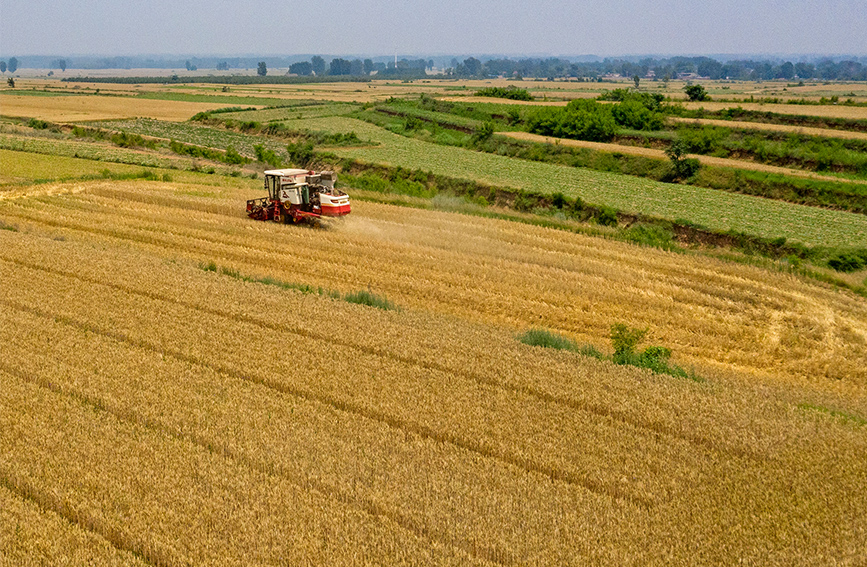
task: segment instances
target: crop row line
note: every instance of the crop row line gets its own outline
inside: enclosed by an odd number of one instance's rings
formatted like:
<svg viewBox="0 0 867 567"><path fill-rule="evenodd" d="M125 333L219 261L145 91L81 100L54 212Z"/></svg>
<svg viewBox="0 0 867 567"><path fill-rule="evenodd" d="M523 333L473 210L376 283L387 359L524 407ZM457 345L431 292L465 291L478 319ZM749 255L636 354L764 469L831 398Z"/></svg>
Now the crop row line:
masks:
<svg viewBox="0 0 867 567"><path fill-rule="evenodd" d="M652 499L626 492L618 487L538 462L530 458L513 455L480 441L468 439L456 434L440 432L428 426L390 415L385 412L304 388L274 381L268 378L248 375L234 368L209 362L177 350L159 346L143 339L131 337L124 333L101 328L91 323L79 321L71 317L54 314L29 306L5 299L0 299L0 303L10 308L60 322L74 328L125 343L190 364L200 366L222 375L256 384L277 392L307 401L317 402L343 412L359 416L420 437L449 445L523 470L529 474L538 474L553 480L580 487L596 494L630 502L646 509L654 507L656 502Z"/></svg>
<svg viewBox="0 0 867 567"><path fill-rule="evenodd" d="M54 490L42 490L34 486L29 479L15 474L0 464L0 484L23 499L32 502L41 510L55 513L68 522L104 540L115 549L128 552L144 562L155 567L173 567L179 563L167 550L147 549L140 544L126 543L126 539L106 522L75 509L72 504L61 499ZM36 382L22 376L19 372L0 361L0 371L32 383ZM36 384L60 394L49 384Z"/></svg>
<svg viewBox="0 0 867 567"><path fill-rule="evenodd" d="M516 559L500 549L462 540L450 535L444 530L422 525L417 521L383 505L370 498L350 495L338 487L306 475L302 479L292 475L282 467L270 466L232 450L226 445L189 432L180 431L131 411L113 407L104 400L27 373L0 361L0 370L59 395L67 396L86 406L109 414L121 421L145 428L203 448L216 455L236 462L252 470L270 476L280 476L299 488L308 491L312 490L339 502L356 508L374 517L390 521L418 537L434 543L446 544L459 549L475 557L500 565L511 565L517 563ZM64 517L105 537L104 530L89 527L87 521L82 522L74 513L67 513ZM131 343L89 328L90 332L120 342ZM30 486L24 488L38 495L35 501L48 498ZM14 481L8 483L10 489L25 495ZM83 328L60 317L54 317L64 324ZM35 311L28 311L35 315L44 317L48 315ZM171 357L179 359L176 355L167 353ZM139 348L146 348L141 345L133 345ZM113 538L120 542L122 538Z"/></svg>
<svg viewBox="0 0 867 567"><path fill-rule="evenodd" d="M514 394L525 395L543 402L555 404L615 421L654 434L674 438L712 451L755 461L765 460L763 456L744 448L721 446L713 440L676 430L662 423L638 419L610 408L561 396L527 385L511 384L461 368L396 353L341 337L342 346L367 354L428 370L433 370L458 376L481 385L492 387ZM89 284L103 286L129 294L145 297L157 301L179 305L204 313L253 325L272 331L286 332L305 338L324 341L334 341L334 337L329 334L283 323L266 321L259 318L239 313L232 313L216 308L171 297L164 294L134 288L81 275L71 272L0 255L0 259L26 268L50 273Z"/></svg>

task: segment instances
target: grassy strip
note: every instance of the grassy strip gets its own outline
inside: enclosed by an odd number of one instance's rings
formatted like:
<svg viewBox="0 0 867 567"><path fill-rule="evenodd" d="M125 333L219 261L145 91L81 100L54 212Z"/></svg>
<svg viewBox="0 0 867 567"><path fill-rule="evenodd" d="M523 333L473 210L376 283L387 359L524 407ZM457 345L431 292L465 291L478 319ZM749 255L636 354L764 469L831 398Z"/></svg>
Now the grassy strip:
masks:
<svg viewBox="0 0 867 567"><path fill-rule="evenodd" d="M601 360L606 360L606 356L592 345L579 345L567 337L547 331L543 329L530 329L518 337L519 341L530 346L537 346L559 350L565 350Z"/></svg>
<svg viewBox="0 0 867 567"><path fill-rule="evenodd" d="M199 268L205 271L217 273L247 282L264 284L286 290L292 290L305 294L318 295L342 300L347 302L369 306L384 310L401 311L400 307L382 296L377 295L368 290L363 290L342 295L340 292L321 287L314 287L309 285L279 280L269 276L259 277L243 275L236 269L218 266L214 261L204 264L199 264Z"/></svg>
<svg viewBox="0 0 867 567"><path fill-rule="evenodd" d="M361 140L354 132L344 133L331 133L301 129L292 129L277 121L272 121L266 124L256 121L242 121L231 119L214 119L211 113L203 112L194 116L191 120L210 126L217 126L232 131L238 131L250 136L269 136L292 140L296 142L310 142L318 145L335 146L378 145L378 143L368 140Z"/></svg>
<svg viewBox="0 0 867 567"><path fill-rule="evenodd" d="M518 336L518 340L524 344L574 352L580 355L613 362L620 365L627 365L650 370L654 373L692 380L698 382L704 382L703 378L674 364L668 362L671 352L669 348L654 346L647 347L642 353L634 353L634 347L645 334L647 330L630 329L624 325L619 324L612 327L612 342L615 348L615 354L609 358L592 345L579 345L567 337L541 329L531 329ZM628 335L625 342L633 344L624 345L624 334Z"/></svg>
<svg viewBox="0 0 867 567"><path fill-rule="evenodd" d="M825 407L807 403L797 404L797 407L802 410L818 412L840 420L846 422L852 423L858 426L867 426L867 419L855 414L843 411L830 409Z"/></svg>
<svg viewBox="0 0 867 567"><path fill-rule="evenodd" d="M196 158L201 158L221 162L232 165L243 165L251 162L251 159L241 155L237 151L233 146L229 146L225 152L205 147L185 144L172 139L169 144L169 148L175 153Z"/></svg>

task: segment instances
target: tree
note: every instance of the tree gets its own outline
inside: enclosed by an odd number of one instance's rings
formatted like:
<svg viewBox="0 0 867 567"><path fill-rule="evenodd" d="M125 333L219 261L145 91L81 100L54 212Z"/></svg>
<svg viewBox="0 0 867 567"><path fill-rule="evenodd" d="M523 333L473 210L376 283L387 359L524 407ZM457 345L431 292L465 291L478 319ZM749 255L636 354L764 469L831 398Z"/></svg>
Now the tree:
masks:
<svg viewBox="0 0 867 567"><path fill-rule="evenodd" d="M7 65L5 61L0 61L0 72L5 73L7 69Z"/></svg>
<svg viewBox="0 0 867 567"><path fill-rule="evenodd" d="M65 71L67 68L67 61L64 59L60 59L59 62L59 66L62 72L66 72Z"/></svg>
<svg viewBox="0 0 867 567"><path fill-rule="evenodd" d="M188 60L185 62L185 66L188 71L193 71L197 70L197 66L193 64Z"/></svg>
<svg viewBox="0 0 867 567"><path fill-rule="evenodd" d="M311 58L312 71L317 75L324 75L326 66L325 60L321 57L317 55Z"/></svg>
<svg viewBox="0 0 867 567"><path fill-rule="evenodd" d="M529 113L526 119L528 131L542 135L600 142L609 142L617 132L617 125L613 115L611 105L604 105L593 100L581 99L574 99L565 108L545 107L540 107Z"/></svg>
<svg viewBox="0 0 867 567"><path fill-rule="evenodd" d="M12 88L15 88L15 83L14 78L10 77L7 80L7 85Z"/></svg>
<svg viewBox="0 0 867 567"><path fill-rule="evenodd" d="M362 70L363 74L368 75L375 69L372 59L363 59L363 63Z"/></svg>
<svg viewBox="0 0 867 567"><path fill-rule="evenodd" d="M701 85L688 85L683 88L690 101L709 101L710 99L705 88Z"/></svg>
<svg viewBox="0 0 867 567"><path fill-rule="evenodd" d="M13 57L8 60L8 69L10 73L15 73L18 68L19 63L17 59L18 58Z"/></svg>
<svg viewBox="0 0 867 567"><path fill-rule="evenodd" d="M636 89L640 88L639 87L640 79L639 75L634 75L632 78Z"/></svg>
<svg viewBox="0 0 867 567"><path fill-rule="evenodd" d="M814 77L815 73L815 69L814 65L807 63L801 62L796 64L795 65L795 72L798 77L802 79L808 79Z"/></svg>
<svg viewBox="0 0 867 567"><path fill-rule="evenodd" d="M664 151L669 158L672 164L673 174L676 179L687 179L695 175L698 171L700 167L700 163L696 158L687 158L688 150L688 144L683 140L675 140Z"/></svg>
<svg viewBox="0 0 867 567"><path fill-rule="evenodd" d="M307 61L292 63L289 68L290 73L298 75L305 76L312 74L312 64Z"/></svg>
<svg viewBox="0 0 867 567"><path fill-rule="evenodd" d="M465 71L468 76L481 76L483 73L483 66L481 62L477 59L473 57L464 60L463 64Z"/></svg>
<svg viewBox="0 0 867 567"><path fill-rule="evenodd" d="M329 75L349 75L351 72L351 61L340 58L335 58L330 62L329 71Z"/></svg>
<svg viewBox="0 0 867 567"><path fill-rule="evenodd" d="M795 75L795 68L792 63L787 61L782 64L780 68L780 73L781 77L788 80L792 79Z"/></svg>
<svg viewBox="0 0 867 567"><path fill-rule="evenodd" d="M258 75L263 77L267 75L267 70L266 63L263 61L258 63L258 67L257 72Z"/></svg>
<svg viewBox="0 0 867 567"><path fill-rule="evenodd" d="M701 58L697 66L697 73L701 76L711 78L709 79L717 80L723 77L723 65L719 62L713 59L707 58Z"/></svg>
<svg viewBox="0 0 867 567"><path fill-rule="evenodd" d="M224 71L229 69L229 65L228 62L218 62L216 66L216 70L222 70Z"/></svg>

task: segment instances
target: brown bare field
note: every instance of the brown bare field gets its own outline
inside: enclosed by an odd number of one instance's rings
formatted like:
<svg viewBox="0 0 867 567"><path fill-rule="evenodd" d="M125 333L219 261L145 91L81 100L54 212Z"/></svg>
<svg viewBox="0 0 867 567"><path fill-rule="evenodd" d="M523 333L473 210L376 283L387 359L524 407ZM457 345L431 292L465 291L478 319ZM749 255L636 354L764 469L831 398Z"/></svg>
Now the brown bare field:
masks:
<svg viewBox="0 0 867 567"><path fill-rule="evenodd" d="M808 136L835 138L867 140L867 132L860 132L820 128L803 127L790 125L735 121L702 119L695 119L676 117L668 117L669 122L714 126L729 128L739 128L751 130L757 130L798 134Z"/></svg>
<svg viewBox="0 0 867 567"><path fill-rule="evenodd" d="M37 117L44 120L59 122L74 122L142 117L174 121L187 120L198 112L224 107L226 104L201 103L178 101L152 100L127 97L78 95L74 96L26 96L3 93L0 97L0 107L4 116L17 117Z"/></svg>
<svg viewBox="0 0 867 567"><path fill-rule="evenodd" d="M663 150L633 146L557 138L522 132L500 132L499 134L516 139L535 142L557 144L565 146L589 148L600 151L613 152L640 156L664 160L668 159ZM744 160L739 160L694 154L690 154L689 157L698 159L702 164L720 167L725 167L764 172L829 181L840 182L841 178L823 175L808 171L765 164ZM845 180L854 183L866 184L867 181L861 180ZM718 121L722 124L731 127L731 125L722 121Z"/></svg>
<svg viewBox="0 0 867 567"><path fill-rule="evenodd" d="M356 201L347 222L324 229L255 222L243 216L243 200L259 190L238 188L221 198L193 197L196 186L174 183L100 181L74 184L75 193L0 201L0 217L19 231L0 231L0 344L5 345L0 367L0 480L17 518L25 507L57 515L92 542L81 546L160 564L421 564L537 565L854 564L866 542L863 417L867 411L867 308L861 298L783 274L503 221ZM618 321L652 328L652 342L673 347L678 364L694 364L707 381L698 383L519 343L514 333L539 325L606 349L607 326ZM368 288L400 304L403 311L386 311L251 282L196 267L211 261L244 274L347 291ZM36 545L37 526L10 545L13 552ZM54 546L66 536L59 531L45 536Z"/></svg>

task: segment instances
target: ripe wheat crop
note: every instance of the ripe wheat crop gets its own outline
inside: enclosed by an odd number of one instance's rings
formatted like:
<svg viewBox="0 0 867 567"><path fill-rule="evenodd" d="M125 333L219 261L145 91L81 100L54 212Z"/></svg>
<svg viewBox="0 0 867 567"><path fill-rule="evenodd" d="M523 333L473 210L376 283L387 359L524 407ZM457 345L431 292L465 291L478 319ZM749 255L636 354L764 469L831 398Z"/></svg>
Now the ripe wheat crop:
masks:
<svg viewBox="0 0 867 567"><path fill-rule="evenodd" d="M68 566L87 565L102 567L145 567L146 563L132 554L116 549L104 538L76 524L71 524L59 514L43 508L29 495L22 497L6 487L0 486L0 561L4 565L27 567L42 565Z"/></svg>
<svg viewBox="0 0 867 567"><path fill-rule="evenodd" d="M861 298L784 274L503 221L357 202L349 219L326 230L249 221L242 212L250 187L100 181L76 184L77 194L0 200L0 219L20 229L0 232L0 480L16 512L0 515L0 535L32 504L45 516L10 547L16 553L37 547L40 527L55 516L86 535L79 553L111 558L129 553L155 564L532 564L669 565L703 564L852 564L865 545L864 436L867 311ZM516 334L540 326L604 349L612 322L651 328L652 342L672 347L677 365L697 365L706 382L697 383L564 352L521 344ZM368 288L404 308L387 311L256 282L269 277L347 292ZM210 262L249 278L198 269Z"/></svg>
<svg viewBox="0 0 867 567"><path fill-rule="evenodd" d="M129 96L110 96L88 95L64 96L26 96L4 94L0 96L0 106L4 115L19 117L35 117L45 120L60 122L80 122L92 120L120 119L136 116L167 120L185 120L202 111L211 110L226 106L222 104L158 100L150 100Z"/></svg>
<svg viewBox="0 0 867 567"><path fill-rule="evenodd" d="M237 212L243 203L121 189L118 185L101 182L74 198L34 203L18 202L5 204L10 222L33 221L105 238L118 239L200 262L214 261L252 276L268 276L348 293L370 286L401 306L414 306L509 325L517 331L541 324L601 347L611 324L624 319L623 304L634 306L624 321L636 327L654 327L652 339L674 347L675 362L726 365L810 380L819 375L843 379L844 384L864 386L864 350L859 342L866 317L862 301L784 276L771 277L765 270L645 249L615 242L599 246L600 240L536 227L362 203L358 209L369 221L350 221L330 232L326 240L314 231L289 231L270 225L253 225Z"/></svg>

